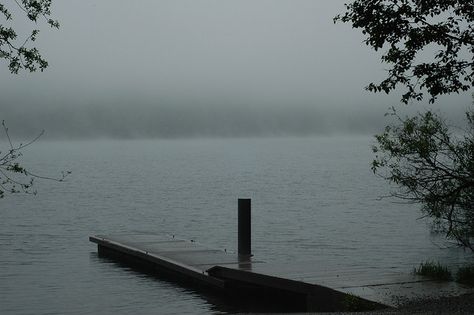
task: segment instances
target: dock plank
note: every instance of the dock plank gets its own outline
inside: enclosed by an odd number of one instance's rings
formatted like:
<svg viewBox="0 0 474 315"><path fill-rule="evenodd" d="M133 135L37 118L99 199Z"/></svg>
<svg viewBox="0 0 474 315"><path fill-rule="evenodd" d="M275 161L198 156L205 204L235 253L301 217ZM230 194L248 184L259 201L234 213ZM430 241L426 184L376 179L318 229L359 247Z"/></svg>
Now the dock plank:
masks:
<svg viewBox="0 0 474 315"><path fill-rule="evenodd" d="M218 251L202 250L197 251L187 252L166 252L161 254L163 255L190 265L219 265L238 264L239 262L252 263L251 261L245 260L243 261L239 259L238 255L234 254L227 254L223 252Z"/></svg>
<svg viewBox="0 0 474 315"><path fill-rule="evenodd" d="M223 288L225 284L223 280L214 277L207 274L207 272L201 268L197 268L155 253L121 243L116 240L102 236L98 237L92 236L88 240L97 244L100 252L101 247L111 250L145 261L155 264L155 266L165 269L202 282L213 286Z"/></svg>

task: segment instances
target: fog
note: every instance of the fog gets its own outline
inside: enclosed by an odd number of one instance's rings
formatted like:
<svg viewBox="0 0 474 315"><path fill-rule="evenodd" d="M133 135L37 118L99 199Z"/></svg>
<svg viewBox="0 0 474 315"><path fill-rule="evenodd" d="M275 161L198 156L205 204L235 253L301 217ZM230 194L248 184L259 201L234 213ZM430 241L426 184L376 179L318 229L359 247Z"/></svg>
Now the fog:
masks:
<svg viewBox="0 0 474 315"><path fill-rule="evenodd" d="M53 2L53 14L61 23L60 30L52 30L40 22L41 31L36 44L50 65L43 73L10 74L4 61L0 65L0 119L6 120L12 133L21 137L31 135L45 128L47 138L91 138L96 137L129 138L213 136L220 137L302 135L343 133L375 133L386 124L383 115L389 106L407 107L399 104L400 92L392 95L372 94L364 91L364 85L384 78L386 65L380 63L380 56L365 45L361 33L347 25L333 23L333 17L344 10L344 0L326 1L302 0L176 1L111 1L74 0ZM470 92L441 99L437 108L457 120L471 101ZM15 25L21 35L34 26L17 16ZM426 105L414 104L408 111L422 110Z"/></svg>

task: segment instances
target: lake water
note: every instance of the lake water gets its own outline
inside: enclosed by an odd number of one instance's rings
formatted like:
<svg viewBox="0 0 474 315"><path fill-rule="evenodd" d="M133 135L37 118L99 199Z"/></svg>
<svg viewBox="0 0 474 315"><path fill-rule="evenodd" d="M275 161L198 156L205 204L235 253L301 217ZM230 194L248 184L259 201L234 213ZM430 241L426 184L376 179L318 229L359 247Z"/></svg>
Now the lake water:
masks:
<svg viewBox="0 0 474 315"><path fill-rule="evenodd" d="M25 150L23 160L25 166L43 175L57 175L61 169L73 171L66 182L37 181L38 195L11 195L0 201L0 314L201 314L226 312L226 307L198 293L135 271L109 260L98 257L96 246L88 241L88 235L128 232L167 233L215 247L235 251L237 227L237 198L252 198L253 252L258 259L269 261L317 260L321 264L337 263L399 269L408 273L420 262L431 259L454 265L466 259L467 254L458 248L448 247L443 238L431 233L426 221L417 219L420 215L418 206L395 203L391 200L378 198L389 193L389 185L372 174L369 165L372 158L370 137L310 137L302 138L215 139L116 141L39 142Z"/></svg>

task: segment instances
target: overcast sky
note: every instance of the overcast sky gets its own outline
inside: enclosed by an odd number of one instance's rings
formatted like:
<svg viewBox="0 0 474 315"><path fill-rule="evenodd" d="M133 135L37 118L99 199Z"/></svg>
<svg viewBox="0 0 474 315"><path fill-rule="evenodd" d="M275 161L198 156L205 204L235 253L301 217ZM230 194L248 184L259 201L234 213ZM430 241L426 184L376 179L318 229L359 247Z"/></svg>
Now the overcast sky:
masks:
<svg viewBox="0 0 474 315"><path fill-rule="evenodd" d="M375 95L364 91L364 85L384 77L384 65L380 63L379 55L364 45L361 33L344 24L333 24L333 17L344 10L344 0L240 0L236 1L180 0L154 1L92 0L53 1L53 14L61 23L60 30L52 30L43 24L36 44L51 66L43 73L11 75L3 61L0 65L0 119L5 119L17 134L26 134L45 128L51 137L83 137L100 136L123 137L147 137L201 135L303 134L337 132L372 132L383 125L382 115L389 106L398 104L399 95ZM448 111L462 112L470 103L470 94L449 97ZM18 15L16 19L19 33L34 26Z"/></svg>

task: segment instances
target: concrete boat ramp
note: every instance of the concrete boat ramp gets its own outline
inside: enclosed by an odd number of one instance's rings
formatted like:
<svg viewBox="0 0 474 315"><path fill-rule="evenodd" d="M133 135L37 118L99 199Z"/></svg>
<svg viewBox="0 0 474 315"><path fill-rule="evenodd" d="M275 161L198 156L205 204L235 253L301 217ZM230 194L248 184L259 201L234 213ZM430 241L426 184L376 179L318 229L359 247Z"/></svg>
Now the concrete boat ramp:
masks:
<svg viewBox="0 0 474 315"><path fill-rule="evenodd" d="M406 273L359 267L321 266L317 262L295 262L283 264L261 261L249 255L241 255L205 247L194 242L163 235L144 234L92 235L89 240L98 245L99 254L109 256L122 261L140 263L158 272L165 272L175 279L190 281L197 285L234 295L261 297L268 300L276 300L290 305L289 309L297 311L352 311L377 309L396 306L400 299L417 297L416 295L425 294L429 296L444 295L454 292L459 294L464 292L454 283L439 283Z"/></svg>

